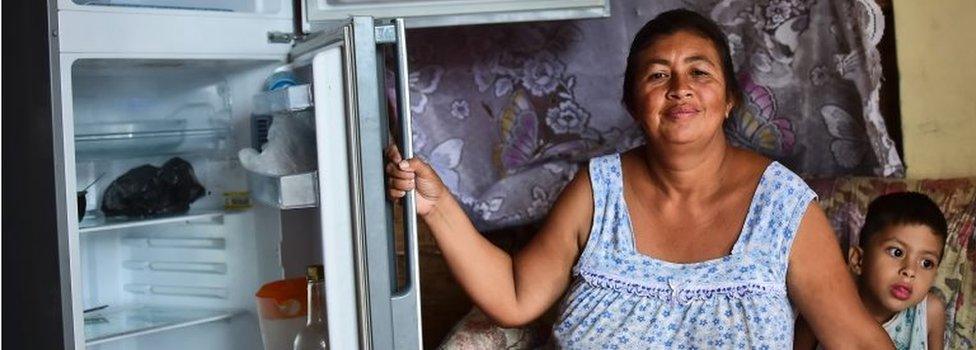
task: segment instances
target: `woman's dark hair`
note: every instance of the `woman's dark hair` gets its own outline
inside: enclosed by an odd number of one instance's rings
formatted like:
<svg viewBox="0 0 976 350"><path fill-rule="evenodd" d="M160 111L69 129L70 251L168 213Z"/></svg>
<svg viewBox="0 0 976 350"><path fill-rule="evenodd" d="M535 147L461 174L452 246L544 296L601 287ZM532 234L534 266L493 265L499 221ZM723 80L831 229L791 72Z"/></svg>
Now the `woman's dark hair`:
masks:
<svg viewBox="0 0 976 350"><path fill-rule="evenodd" d="M947 222L940 208L926 195L915 192L900 192L883 195L873 200L869 205L864 225L861 229L859 246L865 248L873 235L894 225L924 225L930 228L944 242L948 234L948 227Z"/></svg>
<svg viewBox="0 0 976 350"><path fill-rule="evenodd" d="M742 100L742 92L735 75L729 46L725 35L715 22L695 12L689 10L679 9L662 13L645 24L636 34L629 51L624 79L622 101L629 111L634 112L633 90L635 76L637 68L637 59L640 53L661 37L684 31L692 32L712 42L721 60L722 70L725 81L726 91L726 98L732 101L734 108L738 108Z"/></svg>

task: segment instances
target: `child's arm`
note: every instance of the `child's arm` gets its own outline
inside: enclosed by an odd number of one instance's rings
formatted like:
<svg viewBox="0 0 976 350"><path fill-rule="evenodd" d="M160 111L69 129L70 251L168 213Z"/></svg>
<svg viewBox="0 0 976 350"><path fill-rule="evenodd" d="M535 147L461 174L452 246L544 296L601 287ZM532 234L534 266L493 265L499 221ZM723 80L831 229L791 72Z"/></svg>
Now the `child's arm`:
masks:
<svg viewBox="0 0 976 350"><path fill-rule="evenodd" d="M388 150L388 157L394 162L387 164L387 174L390 182L388 192L392 198L401 198L406 190L417 188L417 211L430 228L452 274L477 306L502 327L511 327L527 324L543 314L562 294L569 283L571 269L583 244L593 216L592 193L586 168L582 169L564 190L554 205L543 228L514 258L488 241L477 231L464 211L439 179L430 166L416 158L401 166L398 152Z"/></svg>
<svg viewBox="0 0 976 350"><path fill-rule="evenodd" d="M822 346L828 349L893 349L893 345L884 330L871 316L862 304L845 264L836 238L822 209L815 203L811 203L802 219L791 250L787 278L787 286L790 297Z"/></svg>
<svg viewBox="0 0 976 350"><path fill-rule="evenodd" d="M798 317L795 325L794 342L793 350L812 350L816 349L817 341L808 325L803 317Z"/></svg>
<svg viewBox="0 0 976 350"><path fill-rule="evenodd" d="M944 336L946 325L945 304L939 296L930 292L926 300L926 306L928 350L943 350L944 346Z"/></svg>

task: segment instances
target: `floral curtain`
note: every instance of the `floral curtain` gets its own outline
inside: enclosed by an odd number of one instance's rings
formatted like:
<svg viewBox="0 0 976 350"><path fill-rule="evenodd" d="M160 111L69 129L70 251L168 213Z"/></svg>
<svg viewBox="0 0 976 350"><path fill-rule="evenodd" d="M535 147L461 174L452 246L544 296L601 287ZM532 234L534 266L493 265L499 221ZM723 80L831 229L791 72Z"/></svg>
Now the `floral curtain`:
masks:
<svg viewBox="0 0 976 350"><path fill-rule="evenodd" d="M621 86L627 51L633 35L644 23L665 10L689 8L714 19L728 35L738 76L746 96L746 102L725 126L731 143L760 152L807 176L862 175L901 176L904 169L879 111L880 61L876 46L885 28L881 12L873 0L660 0L656 1L612 0L610 18L547 22L418 29L407 32L410 62L411 109L414 117L414 146L419 156L430 162L482 231L532 222L543 217L565 185L587 159L607 153L624 151L643 143L643 133L621 105Z"/></svg>

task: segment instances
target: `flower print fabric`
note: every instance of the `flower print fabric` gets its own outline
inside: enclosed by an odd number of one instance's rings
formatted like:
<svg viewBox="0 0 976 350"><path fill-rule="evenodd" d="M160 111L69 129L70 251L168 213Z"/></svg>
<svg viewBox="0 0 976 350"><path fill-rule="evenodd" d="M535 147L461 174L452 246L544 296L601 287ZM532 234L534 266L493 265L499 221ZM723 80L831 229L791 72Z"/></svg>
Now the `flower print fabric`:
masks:
<svg viewBox="0 0 976 350"><path fill-rule="evenodd" d="M622 176L619 154L592 159L589 166L594 198L593 226L585 248L573 272L574 280L561 307L560 314L553 331L555 342L563 349L713 349L743 348L758 349L792 349L795 313L787 296L786 277L789 253L799 222L815 194L798 176L777 162L771 163L764 172L753 197L744 225L730 255L697 263L680 264L663 261L641 254L635 248L632 226L622 189Z"/></svg>
<svg viewBox="0 0 976 350"><path fill-rule="evenodd" d="M481 233L542 221L578 166L590 158L628 150L645 143L645 134L619 101L629 45L643 24L664 11L685 7L713 19L728 38L734 70L743 90L743 101L725 124L725 134L732 144L761 153L809 177L832 177L848 175L903 176L904 168L880 111L881 65L877 46L885 30L882 8L873 0L657 0L653 1L609 0L610 17L555 21L409 29L407 35L411 71L409 80L414 132L424 139L415 140L414 151L420 157L430 157L437 146L450 139L464 139L465 149L454 169L459 183L450 189ZM389 69L386 81L390 96L394 96L395 74ZM536 187L547 195L538 197Z"/></svg>
<svg viewBox="0 0 976 350"><path fill-rule="evenodd" d="M883 327L893 342L897 350L924 350L928 349L927 342L927 317L926 308L927 300L923 299L921 302L913 306L898 313L883 325Z"/></svg>
<svg viewBox="0 0 976 350"><path fill-rule="evenodd" d="M882 326L892 341L896 350L927 350L927 327L926 306L927 300L923 299L920 303L915 305L896 314ZM819 343L816 350L824 350L823 346Z"/></svg>

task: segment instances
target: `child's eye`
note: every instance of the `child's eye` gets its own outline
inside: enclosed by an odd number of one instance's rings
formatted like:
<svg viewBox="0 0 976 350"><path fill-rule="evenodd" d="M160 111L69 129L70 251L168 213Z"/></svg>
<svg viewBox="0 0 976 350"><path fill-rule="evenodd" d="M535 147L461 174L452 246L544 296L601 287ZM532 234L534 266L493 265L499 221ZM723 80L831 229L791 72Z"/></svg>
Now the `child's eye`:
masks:
<svg viewBox="0 0 976 350"><path fill-rule="evenodd" d="M921 264L924 269L931 269L935 267L936 265L937 264L933 261L928 259L923 259L925 260L922 260Z"/></svg>
<svg viewBox="0 0 976 350"><path fill-rule="evenodd" d="M896 257L901 257L905 254L904 253L900 248L892 247L887 249L886 248L886 252L891 256Z"/></svg>

